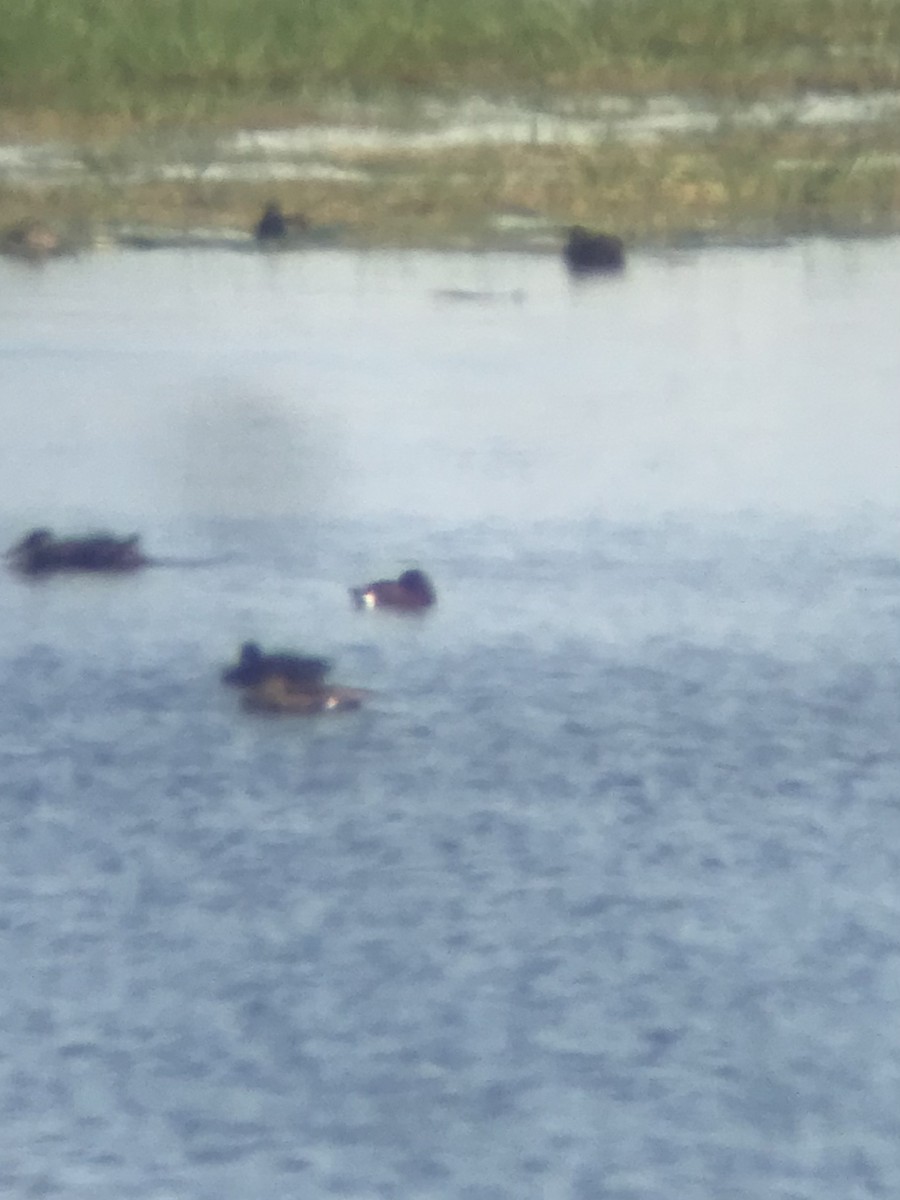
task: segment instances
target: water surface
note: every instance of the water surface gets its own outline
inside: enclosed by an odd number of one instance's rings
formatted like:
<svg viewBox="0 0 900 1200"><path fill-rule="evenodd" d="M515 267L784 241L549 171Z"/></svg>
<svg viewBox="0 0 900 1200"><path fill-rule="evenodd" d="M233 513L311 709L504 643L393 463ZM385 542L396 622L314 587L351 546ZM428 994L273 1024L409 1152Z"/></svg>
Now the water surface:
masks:
<svg viewBox="0 0 900 1200"><path fill-rule="evenodd" d="M900 346L894 330L900 241L635 257L625 277L575 287L550 257L120 253L30 267L0 262L0 394L6 419L0 476L0 532L7 545L33 524L141 530L150 552L212 561L114 580L0 580L1 919L7 984L0 999L0 1193L82 1200L210 1200L269 1197L453 1200L843 1200L900 1191L900 934L900 750L900 418L896 401ZM360 714L309 721L250 717L218 682L218 670L245 637L332 655L337 679L376 691ZM345 587L415 563L434 574L441 603L421 621L351 611ZM436 296L447 288L491 293L479 301Z"/></svg>

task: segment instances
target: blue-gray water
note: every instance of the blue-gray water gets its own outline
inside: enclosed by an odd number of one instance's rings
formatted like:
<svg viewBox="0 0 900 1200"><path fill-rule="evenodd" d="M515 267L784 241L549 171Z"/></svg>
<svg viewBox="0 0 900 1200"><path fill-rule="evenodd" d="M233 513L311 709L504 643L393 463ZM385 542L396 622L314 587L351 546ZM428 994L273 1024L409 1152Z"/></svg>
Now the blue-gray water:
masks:
<svg viewBox="0 0 900 1200"><path fill-rule="evenodd" d="M7 545L29 527L140 529L150 553L214 560L120 579L0 580L0 931L5 971L0 1000L0 1196L103 1200L842 1200L900 1195L900 341L896 333L900 242L822 244L635 259L624 278L571 287L554 258L117 254L30 268L0 263L0 533ZM310 720L251 717L217 681L220 667L246 637L333 656L337 680L375 690L363 712ZM441 603L421 621L351 611L345 588L418 562L434 575ZM436 298L436 288L492 289L492 303Z"/></svg>

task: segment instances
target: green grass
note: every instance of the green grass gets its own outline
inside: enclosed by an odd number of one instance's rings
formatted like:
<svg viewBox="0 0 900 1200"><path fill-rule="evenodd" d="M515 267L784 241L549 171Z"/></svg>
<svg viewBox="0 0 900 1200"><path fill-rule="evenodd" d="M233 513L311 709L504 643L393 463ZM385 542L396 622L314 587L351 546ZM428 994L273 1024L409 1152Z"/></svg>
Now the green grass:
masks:
<svg viewBox="0 0 900 1200"><path fill-rule="evenodd" d="M891 122L817 129L788 121L767 132L723 125L712 137L668 137L654 144L630 145L611 139L589 147L495 146L377 155L341 151L338 164L370 171L365 183L221 184L203 178L217 128L345 117L344 100L372 100L371 120L416 122L418 97L462 98L478 93L576 111L600 92L640 97L667 92L731 100L764 98L816 89L863 92L900 87L900 0L8 0L0 24L0 136L65 137L83 155L85 178L52 188L9 183L0 188L0 223L32 215L89 229L128 219L187 225L250 225L270 195L319 222L341 222L360 243L485 244L497 240L496 213L506 207L541 214L552 228L575 222L609 228L631 241L809 231L874 232L900 229L900 138ZM197 163L196 179L182 183L129 183L126 166L161 157Z"/></svg>
<svg viewBox="0 0 900 1200"><path fill-rule="evenodd" d="M0 25L0 109L20 113L52 111L141 120L174 115L215 116L245 106L279 101L301 105L323 94L366 95L412 91L519 93L590 91L648 92L669 89L753 95L811 88L869 89L900 84L900 0L9 0Z"/></svg>

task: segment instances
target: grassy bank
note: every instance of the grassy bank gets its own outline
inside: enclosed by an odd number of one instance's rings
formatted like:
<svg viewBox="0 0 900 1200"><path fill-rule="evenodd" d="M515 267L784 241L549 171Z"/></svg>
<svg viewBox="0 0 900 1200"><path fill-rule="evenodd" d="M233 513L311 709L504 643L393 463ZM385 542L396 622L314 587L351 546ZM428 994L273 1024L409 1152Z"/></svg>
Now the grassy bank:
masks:
<svg viewBox="0 0 900 1200"><path fill-rule="evenodd" d="M5 6L0 36L0 107L7 120L61 122L82 117L143 121L179 117L228 120L244 109L280 103L300 109L335 91L357 95L418 90L460 93L476 90L507 94L594 91L640 94L665 91L759 95L787 90L892 88L900 85L900 0L151 0L16 0Z"/></svg>
<svg viewBox="0 0 900 1200"><path fill-rule="evenodd" d="M588 147L541 145L452 147L426 154L341 150L340 163L357 174L352 183L316 178L280 182L245 183L207 177L201 163L193 179L118 177L115 171L138 156L134 143L119 149L108 162L96 158L91 174L78 184L32 190L0 185L0 222L7 223L38 215L58 226L98 231L136 222L177 228L251 228L264 203L275 195L288 211L303 211L315 225L340 225L349 244L537 248L558 246L562 227L576 222L616 231L630 243L674 244L694 238L761 238L814 233L849 234L900 231L900 144L892 126L867 129L732 131L715 138L675 136L640 145L611 141Z"/></svg>
<svg viewBox="0 0 900 1200"><path fill-rule="evenodd" d="M0 23L0 139L65 140L81 167L53 187L45 180L0 181L0 226L35 215L61 226L97 231L121 221L248 228L270 197L320 223L339 222L358 243L474 245L539 242L541 219L548 243L561 226L577 222L609 228L631 241L673 241L692 236L768 236L796 232L882 232L900 230L900 136L892 120L812 127L790 117L764 129L721 120L712 134L671 133L641 142L602 136L589 146L524 144L367 151L346 144L324 155L330 166L356 173L354 182L298 178L291 182L228 182L209 169L216 156L215 134L234 127L281 126L320 119L400 125L422 119L416 101L422 97L516 96L533 106L579 107L601 93L635 98L668 93L715 98L722 106L820 89L863 93L900 87L900 0L13 0ZM162 169L172 161L189 164L180 180ZM517 214L539 218L531 225L503 219Z"/></svg>

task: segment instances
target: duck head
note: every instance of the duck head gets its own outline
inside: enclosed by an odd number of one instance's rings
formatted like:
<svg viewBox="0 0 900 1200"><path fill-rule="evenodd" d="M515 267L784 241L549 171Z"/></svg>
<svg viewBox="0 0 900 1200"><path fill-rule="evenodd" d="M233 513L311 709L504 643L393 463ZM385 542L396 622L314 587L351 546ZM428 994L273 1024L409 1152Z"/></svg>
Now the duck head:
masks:
<svg viewBox="0 0 900 1200"><path fill-rule="evenodd" d="M398 582L403 588L430 603L434 601L434 589L427 575L419 569L411 569L403 572L398 578Z"/></svg>

